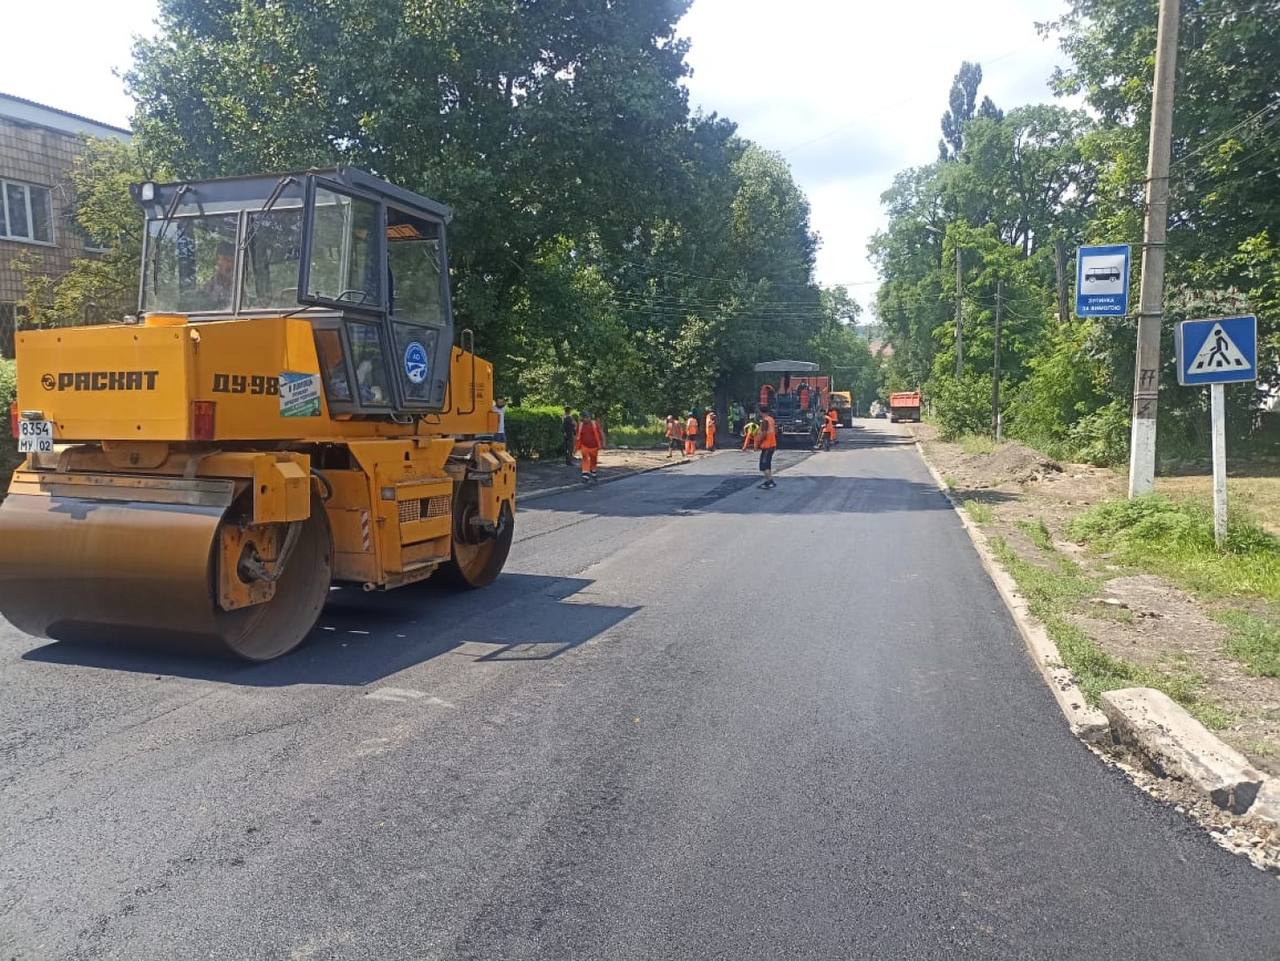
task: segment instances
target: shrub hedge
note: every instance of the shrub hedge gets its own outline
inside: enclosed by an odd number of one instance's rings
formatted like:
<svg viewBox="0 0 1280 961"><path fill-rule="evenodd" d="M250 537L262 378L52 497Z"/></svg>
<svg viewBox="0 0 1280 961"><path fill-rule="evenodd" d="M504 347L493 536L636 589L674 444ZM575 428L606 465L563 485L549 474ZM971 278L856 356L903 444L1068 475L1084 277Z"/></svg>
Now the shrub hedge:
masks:
<svg viewBox="0 0 1280 961"><path fill-rule="evenodd" d="M0 498L2 498L8 486L10 473L21 459L17 453L16 444L9 428L9 411L16 398L16 369L14 361L0 357Z"/></svg>
<svg viewBox="0 0 1280 961"><path fill-rule="evenodd" d="M508 407L505 413L505 428L508 448L516 457L524 459L537 458L549 458L559 456L563 450L562 423L563 409L552 406Z"/></svg>

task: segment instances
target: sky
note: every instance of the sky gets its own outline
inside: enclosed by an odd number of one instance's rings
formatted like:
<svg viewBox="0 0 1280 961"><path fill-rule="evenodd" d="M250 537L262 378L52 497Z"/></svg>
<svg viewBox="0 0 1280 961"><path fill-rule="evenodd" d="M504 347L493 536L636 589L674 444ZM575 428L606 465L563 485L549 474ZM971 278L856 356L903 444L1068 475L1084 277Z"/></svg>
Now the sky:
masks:
<svg viewBox="0 0 1280 961"><path fill-rule="evenodd" d="M736 121L741 134L783 155L810 201L812 224L823 240L817 259L817 279L825 285L853 283L849 290L866 308L874 296L876 273L867 253L868 240L884 223L879 199L899 170L937 160L940 121L954 76L963 60L981 62L985 76L978 96L988 95L1002 108L1054 100L1047 84L1055 66L1066 62L1055 41L1038 36L1035 22L1055 19L1065 11L1065 0L981 0L977 4L944 0L696 0L679 27L692 44L688 59L694 73L688 83L692 103Z"/></svg>
<svg viewBox="0 0 1280 961"><path fill-rule="evenodd" d="M1065 62L1054 41L1039 38L1034 24L1060 16L1067 0L982 0L978 3L930 0L696 0L678 29L691 43L690 103L738 122L740 133L784 156L811 203L813 225L822 238L816 278L825 285L851 283L850 292L868 306L875 290L875 270L867 255L867 241L883 223L879 198L899 169L934 161L950 84L962 59L984 65L983 93L1005 108L1053 99L1046 83L1055 65ZM133 36L152 33L156 0L44 0L10 4L3 19L9 37L57 37L56 43L6 44L0 63L0 90L116 125L127 127L132 108L117 74L129 66ZM56 46L56 68L49 69L50 50Z"/></svg>

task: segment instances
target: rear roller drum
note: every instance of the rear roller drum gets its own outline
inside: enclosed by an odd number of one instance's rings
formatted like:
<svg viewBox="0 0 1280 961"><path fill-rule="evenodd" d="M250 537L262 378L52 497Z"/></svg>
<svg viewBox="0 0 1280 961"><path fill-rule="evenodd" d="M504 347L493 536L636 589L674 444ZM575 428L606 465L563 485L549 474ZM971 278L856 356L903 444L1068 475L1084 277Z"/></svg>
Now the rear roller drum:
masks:
<svg viewBox="0 0 1280 961"><path fill-rule="evenodd" d="M315 501L293 544L270 601L233 610L222 609L217 598L219 531L231 521L224 507L88 499L13 493L0 506L0 612L18 628L33 635L83 644L145 646L183 653L199 652L229 654L257 662L280 656L299 644L314 625L327 598L332 569L332 539L323 505Z"/></svg>

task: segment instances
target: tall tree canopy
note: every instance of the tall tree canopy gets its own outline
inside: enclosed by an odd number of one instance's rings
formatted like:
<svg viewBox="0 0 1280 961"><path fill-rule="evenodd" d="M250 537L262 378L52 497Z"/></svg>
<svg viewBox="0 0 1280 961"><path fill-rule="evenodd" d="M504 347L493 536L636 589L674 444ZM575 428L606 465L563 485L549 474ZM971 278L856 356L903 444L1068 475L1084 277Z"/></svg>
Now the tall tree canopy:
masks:
<svg viewBox="0 0 1280 961"><path fill-rule="evenodd" d="M674 31L690 0L356 0L328 5L302 0L161 0L157 38L139 42L127 83L138 104L135 126L148 151L181 178L341 164L357 166L452 205L456 215L451 243L457 316L497 365L500 391L519 398L584 403L621 413L659 409L738 391L753 360L808 349L832 316L811 276L817 240L810 228L807 203L782 159L736 136L734 124L717 116L690 115L684 86L686 44Z"/></svg>
<svg viewBox="0 0 1280 961"><path fill-rule="evenodd" d="M1083 96L1093 114L1054 105L1027 105L1003 112L975 108L982 72L979 64L963 63L949 94L938 163L903 171L882 198L890 220L870 245L883 277L876 310L896 348L888 377L899 384L923 384L939 398L985 398L954 384L956 260L962 267L966 378L992 377L991 339L997 286L1001 291L1006 340L1001 374L1010 428L1028 438L1101 459L1124 457L1135 330L1132 320L1072 321L1067 308L1071 274L1068 252L1084 242L1140 243L1156 17L1156 0L1071 0L1067 14L1042 29L1059 39L1071 62L1051 79L1061 93ZM1280 0L1208 0L1183 6L1175 117L1165 331L1177 320L1243 308L1257 312L1263 344L1258 390L1233 390L1231 422L1238 436L1261 439L1259 410L1280 383L1279 245L1276 234L1280 205L1280 32ZM1177 387L1168 332L1161 378L1164 450L1197 449L1204 422L1204 392Z"/></svg>

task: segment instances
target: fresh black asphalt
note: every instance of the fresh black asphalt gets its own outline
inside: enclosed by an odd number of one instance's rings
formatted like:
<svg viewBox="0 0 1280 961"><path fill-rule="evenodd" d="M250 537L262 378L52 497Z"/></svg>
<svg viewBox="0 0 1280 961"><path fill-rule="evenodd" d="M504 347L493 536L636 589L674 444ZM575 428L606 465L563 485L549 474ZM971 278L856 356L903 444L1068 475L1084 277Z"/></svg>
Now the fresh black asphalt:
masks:
<svg viewBox="0 0 1280 961"><path fill-rule="evenodd" d="M1280 950L1280 882L1219 848L1183 816L1142 794L1073 739L955 517L912 448L888 426L866 422L830 454L782 453L776 491L755 488L752 455L726 451L685 466L528 503L506 573L492 589L458 596L431 585L376 596L337 590L308 646L283 660L259 667L45 643L0 625L0 959L478 960L483 959L1123 959L1274 958Z"/></svg>

